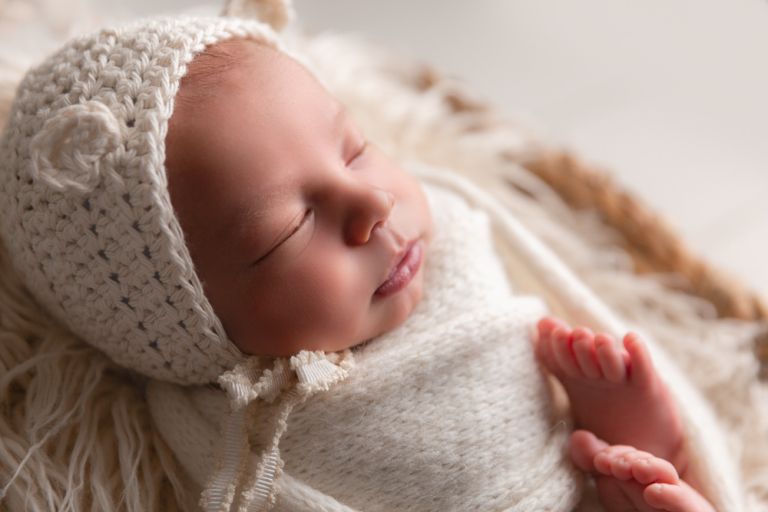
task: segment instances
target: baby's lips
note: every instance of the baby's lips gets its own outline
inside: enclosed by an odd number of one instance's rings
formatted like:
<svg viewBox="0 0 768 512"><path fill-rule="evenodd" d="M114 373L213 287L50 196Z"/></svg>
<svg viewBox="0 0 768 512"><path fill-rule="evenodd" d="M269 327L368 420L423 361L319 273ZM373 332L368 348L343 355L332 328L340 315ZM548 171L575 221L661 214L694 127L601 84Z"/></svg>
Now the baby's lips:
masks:
<svg viewBox="0 0 768 512"><path fill-rule="evenodd" d="M92 190L99 181L104 158L120 146L122 138L120 123L108 107L102 103L94 101L88 101L83 103L65 107L56 112L52 117L46 120L42 128L34 137L30 143L30 153L32 164L30 172L32 180L43 182L59 191L72 190L83 193Z"/></svg>

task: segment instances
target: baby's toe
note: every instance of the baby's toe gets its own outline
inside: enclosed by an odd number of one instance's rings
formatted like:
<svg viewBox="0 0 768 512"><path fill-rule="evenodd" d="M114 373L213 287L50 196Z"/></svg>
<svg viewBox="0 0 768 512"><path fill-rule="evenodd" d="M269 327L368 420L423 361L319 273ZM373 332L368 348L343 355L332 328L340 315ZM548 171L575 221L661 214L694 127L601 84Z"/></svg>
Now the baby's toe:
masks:
<svg viewBox="0 0 768 512"><path fill-rule="evenodd" d="M643 492L643 497L647 504L655 508L671 512L715 512L714 508L705 498L683 481L676 484L660 483L655 483L647 486Z"/></svg>
<svg viewBox="0 0 768 512"><path fill-rule="evenodd" d="M580 469L587 472L595 472L594 459L596 454L609 446L608 444L598 438L590 432L585 430L576 430L571 434L569 446L570 455L575 465Z"/></svg>
<svg viewBox="0 0 768 512"><path fill-rule="evenodd" d="M659 483L667 483L674 484L679 481L678 474L673 465L669 462L663 459L647 454L648 456L636 459L632 466L632 477L642 484Z"/></svg>
<svg viewBox="0 0 768 512"><path fill-rule="evenodd" d="M548 327L542 327L541 323L552 319L546 318L539 321L539 326L538 339L535 346L535 353L548 371L554 374L557 378L562 378L562 373L553 351L553 345L550 326Z"/></svg>
<svg viewBox="0 0 768 512"><path fill-rule="evenodd" d="M537 329L539 340L551 340L554 331L559 327L568 328L565 323L558 319L550 316L547 316L540 319L537 323Z"/></svg>
<svg viewBox="0 0 768 512"><path fill-rule="evenodd" d="M603 375L608 381L616 383L624 382L626 375L626 366L624 356L621 350L616 344L612 338L605 334L599 334L595 336L595 342L597 358Z"/></svg>
<svg viewBox="0 0 768 512"><path fill-rule="evenodd" d="M562 370L567 376L576 378L584 376L577 364L572 347L572 340L570 328L558 327L553 333L552 346L556 361Z"/></svg>
<svg viewBox="0 0 768 512"><path fill-rule="evenodd" d="M611 462L611 470L614 477L622 481L635 479L634 470L635 467L645 465L644 461L654 457L650 454L639 450L630 450L616 456Z"/></svg>
<svg viewBox="0 0 768 512"><path fill-rule="evenodd" d="M645 386L649 386L657 382L657 378L649 351L637 334L630 332L623 338L623 344L630 358L630 373L629 377L634 384Z"/></svg>
<svg viewBox="0 0 768 512"><path fill-rule="evenodd" d="M613 465L614 461L626 453L628 453L637 450L633 447L624 445L612 445L602 450L596 454L593 462L596 470L604 475L610 476L614 476Z"/></svg>
<svg viewBox="0 0 768 512"><path fill-rule="evenodd" d="M602 377L595 349L594 338L592 331L586 328L575 328L572 333L573 343L573 349L578 365L585 376L591 379L596 379Z"/></svg>
<svg viewBox="0 0 768 512"><path fill-rule="evenodd" d="M537 329L540 337L549 337L554 329L562 324L558 320L552 317L547 316L540 319L537 323Z"/></svg>

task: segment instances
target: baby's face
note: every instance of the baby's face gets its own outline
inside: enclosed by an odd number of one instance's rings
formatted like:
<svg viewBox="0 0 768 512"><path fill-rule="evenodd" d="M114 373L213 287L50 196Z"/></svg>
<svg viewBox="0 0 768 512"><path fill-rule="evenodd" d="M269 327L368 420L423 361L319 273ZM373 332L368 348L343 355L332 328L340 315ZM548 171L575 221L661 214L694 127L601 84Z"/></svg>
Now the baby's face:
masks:
<svg viewBox="0 0 768 512"><path fill-rule="evenodd" d="M198 60L191 62L189 79L183 81L167 136L167 169L171 198L207 296L230 337L244 353L285 357L304 349L334 351L350 347L397 327L410 315L422 297L423 275L427 245L432 236L432 223L427 201L417 181L392 162L367 140L342 108L300 64L276 51L251 42L239 41L224 44L241 59L218 76L213 91L201 99L195 92L194 73ZM396 278L387 279L395 268Z"/></svg>

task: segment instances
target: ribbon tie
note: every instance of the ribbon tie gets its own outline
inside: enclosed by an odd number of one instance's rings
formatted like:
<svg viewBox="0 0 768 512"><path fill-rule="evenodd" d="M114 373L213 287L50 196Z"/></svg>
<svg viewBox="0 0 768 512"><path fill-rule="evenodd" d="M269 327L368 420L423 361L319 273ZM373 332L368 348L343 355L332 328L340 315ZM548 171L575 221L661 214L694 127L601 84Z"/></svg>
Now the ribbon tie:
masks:
<svg viewBox="0 0 768 512"><path fill-rule="evenodd" d="M316 392L328 390L332 385L347 378L352 362L352 353L348 350L340 354L326 354L320 351L303 351L288 359L282 358L276 359L272 369L262 370L259 358L251 358L220 376L218 380L230 399L230 412L223 425L221 448L216 466L201 496L200 505L207 512L228 512L233 509L239 512L250 512L267 510L275 501L275 481L279 477L283 464L279 451L279 442L287 427L287 420L294 407ZM268 443L258 458L251 454L247 422L249 406L259 397L270 404L281 395L281 402L270 424L271 432Z"/></svg>

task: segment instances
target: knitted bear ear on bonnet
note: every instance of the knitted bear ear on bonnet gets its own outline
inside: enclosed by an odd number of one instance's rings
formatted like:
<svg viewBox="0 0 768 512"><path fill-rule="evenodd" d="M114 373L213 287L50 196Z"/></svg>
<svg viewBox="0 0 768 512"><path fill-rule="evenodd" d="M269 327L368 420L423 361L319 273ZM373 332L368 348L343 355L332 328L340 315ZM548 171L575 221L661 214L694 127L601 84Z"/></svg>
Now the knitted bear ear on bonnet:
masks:
<svg viewBox="0 0 768 512"><path fill-rule="evenodd" d="M9 251L10 260L38 301L70 330L111 357L117 363L154 378L185 384L209 383L246 358L228 338L203 291L170 201L165 168L165 138L179 85L191 60L208 46L232 38L250 38L285 52L273 29L263 22L231 17L153 19L76 38L25 75L19 87L0 146L0 233ZM280 26L290 19L289 4L264 1L271 21ZM243 12L248 2L230 2L226 12Z"/></svg>
<svg viewBox="0 0 768 512"><path fill-rule="evenodd" d="M295 13L291 0L227 0L221 14L223 16L233 16L245 18L253 18L261 20L269 25L276 30L282 30L288 23L294 19Z"/></svg>

